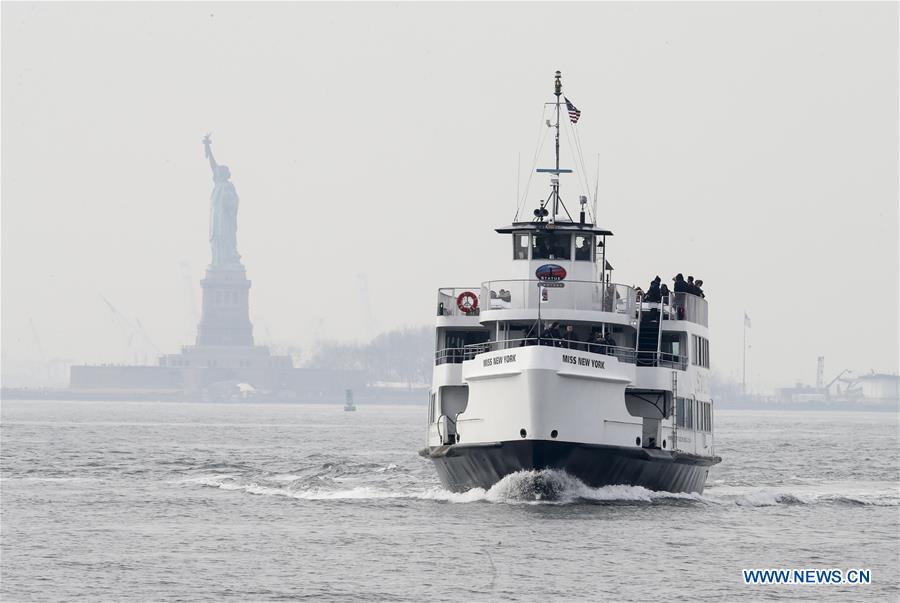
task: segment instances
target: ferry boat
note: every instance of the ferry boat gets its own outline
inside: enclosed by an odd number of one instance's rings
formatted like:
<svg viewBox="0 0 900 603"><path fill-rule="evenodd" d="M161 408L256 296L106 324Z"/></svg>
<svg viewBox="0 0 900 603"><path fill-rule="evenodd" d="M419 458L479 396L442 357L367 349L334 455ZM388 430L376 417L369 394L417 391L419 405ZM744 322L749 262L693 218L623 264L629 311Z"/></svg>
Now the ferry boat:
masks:
<svg viewBox="0 0 900 603"><path fill-rule="evenodd" d="M596 202L589 208L586 195L579 195L580 212L574 220L564 203L559 180L573 170L560 168L560 115L574 123L581 114L562 94L561 73L555 72L554 101L545 105L554 117L545 121L551 132L555 129L556 167L535 170L550 177L550 189L529 218L495 229L511 242L511 254L508 279L484 281L480 287L447 287L438 290L435 361L429 402L426 446L420 454L434 462L442 486L453 491L490 487L505 476L519 471L553 469L564 471L592 487L620 484L673 492L702 492L711 466L721 461L714 451L714 407L709 388L709 339L706 299L686 291L642 298L635 287L612 282L609 255L610 231L595 224Z"/></svg>

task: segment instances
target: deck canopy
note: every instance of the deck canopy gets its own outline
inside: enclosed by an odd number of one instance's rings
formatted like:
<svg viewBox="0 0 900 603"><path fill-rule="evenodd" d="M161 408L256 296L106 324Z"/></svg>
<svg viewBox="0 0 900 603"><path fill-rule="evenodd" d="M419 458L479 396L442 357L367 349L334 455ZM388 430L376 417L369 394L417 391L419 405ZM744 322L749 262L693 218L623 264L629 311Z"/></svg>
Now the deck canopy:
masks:
<svg viewBox="0 0 900 603"><path fill-rule="evenodd" d="M557 221L553 223L547 222L517 222L510 225L494 229L496 232L502 234L508 234L516 232L573 232L586 233L604 236L612 236L613 232L597 227L592 224L582 224L577 222L561 221Z"/></svg>

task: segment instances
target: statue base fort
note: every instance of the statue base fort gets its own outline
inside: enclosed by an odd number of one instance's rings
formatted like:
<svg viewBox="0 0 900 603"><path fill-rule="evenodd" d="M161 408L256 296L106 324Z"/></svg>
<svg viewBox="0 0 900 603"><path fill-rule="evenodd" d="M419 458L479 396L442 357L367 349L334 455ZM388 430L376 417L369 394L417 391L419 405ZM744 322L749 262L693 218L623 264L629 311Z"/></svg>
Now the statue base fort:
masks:
<svg viewBox="0 0 900 603"><path fill-rule="evenodd" d="M227 401L245 399L256 399L266 401L342 401L346 390L351 389L360 392L367 386L363 371L335 369L311 369L295 368L290 356L272 355L267 347L255 345L249 314L249 292L251 285L242 264L228 266L209 266L202 281L202 310L195 345L184 346L181 352L160 357L158 366L71 366L70 389L84 396L93 394L102 399L119 396L125 399L145 399L154 397L192 401Z"/></svg>

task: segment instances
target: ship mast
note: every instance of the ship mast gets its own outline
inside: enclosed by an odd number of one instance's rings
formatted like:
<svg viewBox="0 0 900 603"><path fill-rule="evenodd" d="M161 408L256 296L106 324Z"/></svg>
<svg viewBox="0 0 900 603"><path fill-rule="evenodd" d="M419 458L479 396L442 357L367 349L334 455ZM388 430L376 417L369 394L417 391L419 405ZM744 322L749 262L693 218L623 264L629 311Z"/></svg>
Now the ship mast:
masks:
<svg viewBox="0 0 900 603"><path fill-rule="evenodd" d="M560 120L562 88L560 71L555 71L555 77L554 88L556 116L556 123L551 126L555 128L555 168L537 168L537 173L551 173L551 193L547 200L543 201L539 209L534 212L537 221L543 221L544 216L549 215L549 224L554 225L561 206L571 222L572 218L559 195L559 175L565 173L572 173L571 169L560 168ZM546 206L552 202L551 211L547 211ZM551 125L548 119L547 124Z"/></svg>
<svg viewBox="0 0 900 603"><path fill-rule="evenodd" d="M555 71L555 80L556 112L555 137L555 168L558 174L560 167L560 100L562 87L561 80L561 71ZM557 182L554 192L556 199L553 215L557 214L558 206L558 177Z"/></svg>

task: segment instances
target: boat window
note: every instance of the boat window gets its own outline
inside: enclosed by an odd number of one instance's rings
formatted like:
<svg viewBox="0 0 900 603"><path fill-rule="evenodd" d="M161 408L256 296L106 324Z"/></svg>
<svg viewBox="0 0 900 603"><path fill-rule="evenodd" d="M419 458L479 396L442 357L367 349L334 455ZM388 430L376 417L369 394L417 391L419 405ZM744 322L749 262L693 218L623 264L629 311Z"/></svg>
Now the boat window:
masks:
<svg viewBox="0 0 900 603"><path fill-rule="evenodd" d="M708 339L699 336L692 335L693 351L692 364L709 368L709 356Z"/></svg>
<svg viewBox="0 0 900 603"><path fill-rule="evenodd" d="M488 342L489 334L485 329L479 331L446 331L446 347L450 348L455 347L462 347L466 345Z"/></svg>
<svg viewBox="0 0 900 603"><path fill-rule="evenodd" d="M528 251L530 244L530 234L515 234L513 238L514 247L513 260L528 260Z"/></svg>
<svg viewBox="0 0 900 603"><path fill-rule="evenodd" d="M686 399L685 411L686 409L685 424L686 428L690 429L694 429L694 403L693 399Z"/></svg>
<svg viewBox="0 0 900 603"><path fill-rule="evenodd" d="M575 235L575 261L593 261L592 253L594 245L594 239L593 235Z"/></svg>
<svg viewBox="0 0 900 603"><path fill-rule="evenodd" d="M563 259L568 260L571 256L571 236L566 233L542 233L534 235L533 239L532 256L533 259L554 259L558 260Z"/></svg>
<svg viewBox="0 0 900 603"><path fill-rule="evenodd" d="M489 333L485 330L478 331L447 331L444 336L444 344L442 348L438 349L436 356L436 364L442 364L446 363L459 364L465 360L467 355L465 348L467 345L484 343L489 340Z"/></svg>
<svg viewBox="0 0 900 603"><path fill-rule="evenodd" d="M675 356L681 356L680 339L680 334L677 332L663 332L661 339L661 352Z"/></svg>

